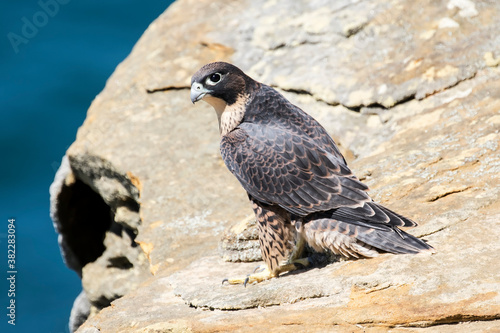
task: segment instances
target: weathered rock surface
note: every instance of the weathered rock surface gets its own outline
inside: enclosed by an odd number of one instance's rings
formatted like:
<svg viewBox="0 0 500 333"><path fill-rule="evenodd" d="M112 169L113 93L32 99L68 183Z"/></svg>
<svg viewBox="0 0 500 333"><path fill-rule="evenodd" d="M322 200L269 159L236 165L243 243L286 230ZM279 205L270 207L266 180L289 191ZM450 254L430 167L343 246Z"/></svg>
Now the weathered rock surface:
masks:
<svg viewBox="0 0 500 333"><path fill-rule="evenodd" d="M84 291L94 310L78 332L248 332L252 331L357 332L494 332L500 330L500 146L500 3L472 1L320 1L206 1L182 0L175 2L144 34L129 57L117 68L101 94L94 100L51 190L53 215L68 266L82 273ZM216 117L209 105L190 105L189 78L201 65L214 60L230 60L257 79L281 89L287 97L319 120L339 143L356 174L370 186L373 199L419 222L420 226L410 232L429 241L438 251L433 255L384 255L372 260L340 261L251 286L221 286L222 278L250 273L259 263L230 263L218 256L219 246L226 260L246 261L259 259L253 231L239 222L252 213L245 194L219 158ZM126 288L120 288L122 281L132 281Z"/></svg>
<svg viewBox="0 0 500 333"><path fill-rule="evenodd" d="M254 214L252 214L248 217L225 231L219 244L219 253L224 260L232 262L246 262L262 260L262 256L260 250L260 246L256 219Z"/></svg>

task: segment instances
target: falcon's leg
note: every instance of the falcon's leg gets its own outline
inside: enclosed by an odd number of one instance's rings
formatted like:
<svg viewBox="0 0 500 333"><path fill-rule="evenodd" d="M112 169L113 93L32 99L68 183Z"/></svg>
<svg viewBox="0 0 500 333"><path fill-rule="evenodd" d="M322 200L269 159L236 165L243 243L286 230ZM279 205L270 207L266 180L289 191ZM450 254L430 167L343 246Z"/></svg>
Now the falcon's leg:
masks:
<svg viewBox="0 0 500 333"><path fill-rule="evenodd" d="M253 204L253 208L257 219L262 256L267 267L260 272L251 274L244 278L226 279L222 282L227 282L230 284L239 284L256 283L276 277L281 273L294 270L308 266L309 262L307 258L301 258L305 244L304 238L297 239L297 234L295 229L290 222L290 214L278 206L265 205L250 197Z"/></svg>
<svg viewBox="0 0 500 333"><path fill-rule="evenodd" d="M230 284L242 284L244 285L257 283L276 277L278 277L280 273L288 272L306 267L309 265L309 258L302 258L293 261L287 264L280 265L277 270L273 272L270 271L267 266L262 270L257 273L252 273L245 277L235 278L228 278L224 279L222 283L227 282Z"/></svg>

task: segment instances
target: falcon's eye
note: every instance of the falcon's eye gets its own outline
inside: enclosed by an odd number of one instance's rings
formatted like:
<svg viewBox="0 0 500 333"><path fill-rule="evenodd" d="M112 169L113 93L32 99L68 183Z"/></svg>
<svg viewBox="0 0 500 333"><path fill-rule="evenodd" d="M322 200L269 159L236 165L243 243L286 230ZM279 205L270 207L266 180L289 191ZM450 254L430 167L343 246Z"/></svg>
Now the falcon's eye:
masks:
<svg viewBox="0 0 500 333"><path fill-rule="evenodd" d="M214 85L218 83L221 80L222 76L220 73L214 73L216 74L212 74L207 78L206 83L209 85Z"/></svg>

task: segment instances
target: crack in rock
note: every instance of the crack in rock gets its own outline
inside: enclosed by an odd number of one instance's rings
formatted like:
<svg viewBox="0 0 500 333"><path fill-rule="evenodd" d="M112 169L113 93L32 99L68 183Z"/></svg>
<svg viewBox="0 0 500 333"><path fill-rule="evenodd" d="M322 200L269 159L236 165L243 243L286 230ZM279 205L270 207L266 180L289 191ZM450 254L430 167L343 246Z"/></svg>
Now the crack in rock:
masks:
<svg viewBox="0 0 500 333"><path fill-rule="evenodd" d="M192 88L189 86L168 86L166 87L156 88L150 89L146 89L147 94L151 94L159 92L169 91L188 90Z"/></svg>
<svg viewBox="0 0 500 333"><path fill-rule="evenodd" d="M426 202L433 202L448 196L452 194L463 192L471 188L469 187L471 186L464 186L457 188L445 189L444 192L440 192L443 188L444 187L440 186L432 189L437 189L434 191L430 191L435 192L439 191L438 195L437 193L427 198Z"/></svg>

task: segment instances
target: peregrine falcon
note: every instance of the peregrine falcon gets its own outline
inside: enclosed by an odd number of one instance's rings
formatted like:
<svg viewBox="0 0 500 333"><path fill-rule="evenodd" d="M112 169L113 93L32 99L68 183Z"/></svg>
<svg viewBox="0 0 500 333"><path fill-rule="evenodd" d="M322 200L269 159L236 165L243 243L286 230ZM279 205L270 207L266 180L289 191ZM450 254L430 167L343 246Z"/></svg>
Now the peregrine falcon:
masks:
<svg viewBox="0 0 500 333"><path fill-rule="evenodd" d="M426 251L435 252L431 246L398 228L417 226L415 222L373 202L367 193L368 189L351 171L334 141L317 121L271 87L255 81L234 65L222 62L214 62L204 66L192 76L190 97L193 103L203 99L216 110L221 138L220 147L222 157L227 167L247 192L258 222L260 246L266 268L245 278L224 279L231 284L244 284L262 281L309 264L308 259L302 257L305 243L318 252L328 250L348 258L368 258L376 256L380 253L413 254Z"/></svg>

